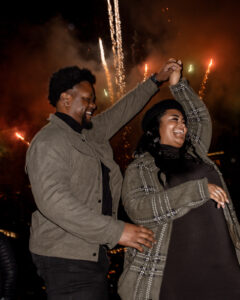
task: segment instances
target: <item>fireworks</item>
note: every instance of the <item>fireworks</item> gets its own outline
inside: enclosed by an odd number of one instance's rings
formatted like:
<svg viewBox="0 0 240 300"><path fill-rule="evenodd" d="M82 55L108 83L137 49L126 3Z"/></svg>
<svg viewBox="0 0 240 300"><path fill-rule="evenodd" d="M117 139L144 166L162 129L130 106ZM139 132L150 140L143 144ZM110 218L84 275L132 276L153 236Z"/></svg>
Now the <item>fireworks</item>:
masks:
<svg viewBox="0 0 240 300"><path fill-rule="evenodd" d="M114 0L115 16L116 37L117 51L118 64L117 71L117 76L119 76L119 86L120 96L122 96L124 94L126 85L125 83L124 64L124 56L122 46L122 45L121 24L119 11L119 7L118 0Z"/></svg>
<svg viewBox="0 0 240 300"><path fill-rule="evenodd" d="M188 68L188 73L192 73L194 71L194 67L191 63Z"/></svg>
<svg viewBox="0 0 240 300"><path fill-rule="evenodd" d="M209 63L208 67L206 71L202 82L201 85L199 92L199 95L200 99L203 99L205 93L206 85L208 78L209 73L210 73L213 62L213 59L211 59Z"/></svg>
<svg viewBox="0 0 240 300"><path fill-rule="evenodd" d="M106 89L102 90L104 91L104 95L107 97L108 97L108 93Z"/></svg>
<svg viewBox="0 0 240 300"><path fill-rule="evenodd" d="M19 139L24 143L29 146L30 143L27 141L25 139L20 133L16 132L15 135L18 139Z"/></svg>
<svg viewBox="0 0 240 300"><path fill-rule="evenodd" d="M99 44L101 56L102 63L105 71L107 81L108 89L110 98L112 105L114 102L114 96L112 84L111 79L110 73L108 68L107 63L105 59L104 50L101 38L99 38Z"/></svg>
<svg viewBox="0 0 240 300"><path fill-rule="evenodd" d="M144 78L143 80L144 82L147 78L148 72L148 66L149 65L145 64L144 74Z"/></svg>
<svg viewBox="0 0 240 300"><path fill-rule="evenodd" d="M108 6L108 11L110 28L110 32L112 43L112 47L114 63L115 73L116 71L115 81L117 89L117 97L118 97L122 96L125 92L126 82L125 84L124 63L124 56L122 47L122 43L121 24L119 10L119 5L118 0L114 0L115 25L114 27L114 20L112 8L110 0L107 0Z"/></svg>
<svg viewBox="0 0 240 300"><path fill-rule="evenodd" d="M117 69L118 61L116 50L117 48L117 44L115 38L115 33L114 22L112 8L110 0L107 0L108 6L109 23L110 27L110 32L112 43L112 47L114 63L114 68ZM117 87L119 83L118 80L118 76L115 76L115 80Z"/></svg>

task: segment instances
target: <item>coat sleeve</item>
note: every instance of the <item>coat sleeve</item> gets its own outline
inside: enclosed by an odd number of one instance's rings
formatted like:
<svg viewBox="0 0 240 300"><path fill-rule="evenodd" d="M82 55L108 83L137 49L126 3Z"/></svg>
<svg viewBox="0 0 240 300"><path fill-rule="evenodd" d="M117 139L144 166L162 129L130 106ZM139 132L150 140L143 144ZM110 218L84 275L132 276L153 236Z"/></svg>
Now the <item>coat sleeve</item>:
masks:
<svg viewBox="0 0 240 300"><path fill-rule="evenodd" d="M107 216L96 213L88 206L83 204L88 202L81 201L81 194L77 199L71 191L71 174L69 168L69 163L67 160L69 153L63 153L68 151L50 141L41 141L34 142L27 154L26 168L30 181L35 201L39 211L48 220L69 233L91 243L107 244L111 248L117 244L123 231L124 223L121 221L114 220L111 216Z"/></svg>
<svg viewBox="0 0 240 300"><path fill-rule="evenodd" d="M188 181L175 187L164 190L165 189L160 190L154 187L158 186L154 180L153 176L150 171L146 177L146 173L140 165L132 164L127 168L123 184L122 195L123 204L126 211L131 220L135 223L147 226L154 226L168 222L170 222L184 215L192 209L200 206L210 199L207 186L208 181L207 178L196 180Z"/></svg>
<svg viewBox="0 0 240 300"><path fill-rule="evenodd" d="M183 79L178 82L180 83L170 87L170 89L174 97L183 107L186 113L187 118L188 136L191 140L191 144L196 148L199 149L202 154L205 155L207 154L210 146L212 134L212 125L211 120L208 109L204 103L195 92L189 85L186 79Z"/></svg>
<svg viewBox="0 0 240 300"><path fill-rule="evenodd" d="M110 108L103 112L98 115L92 119L94 128L91 132L95 134L94 138L102 139L108 140L140 111L147 103L151 98L158 90L158 88L154 82L150 78L144 82L139 84L136 88L132 90L124 96ZM92 134L89 130L87 134Z"/></svg>

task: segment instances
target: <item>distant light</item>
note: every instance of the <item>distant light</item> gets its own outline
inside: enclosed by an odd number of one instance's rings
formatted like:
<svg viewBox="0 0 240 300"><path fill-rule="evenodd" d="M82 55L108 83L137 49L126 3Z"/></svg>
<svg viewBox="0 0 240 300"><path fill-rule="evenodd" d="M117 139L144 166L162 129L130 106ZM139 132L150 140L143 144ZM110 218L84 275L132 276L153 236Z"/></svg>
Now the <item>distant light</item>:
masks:
<svg viewBox="0 0 240 300"><path fill-rule="evenodd" d="M17 234L14 232L2 229L0 229L0 232L7 236L7 237L16 238L17 238Z"/></svg>
<svg viewBox="0 0 240 300"><path fill-rule="evenodd" d="M194 67L191 63L188 68L188 73L190 73L194 72Z"/></svg>
<svg viewBox="0 0 240 300"><path fill-rule="evenodd" d="M108 97L108 93L106 89L104 89L104 94L107 98Z"/></svg>
<svg viewBox="0 0 240 300"><path fill-rule="evenodd" d="M212 156L223 155L224 153L224 151L220 151L216 152L208 153L208 156Z"/></svg>

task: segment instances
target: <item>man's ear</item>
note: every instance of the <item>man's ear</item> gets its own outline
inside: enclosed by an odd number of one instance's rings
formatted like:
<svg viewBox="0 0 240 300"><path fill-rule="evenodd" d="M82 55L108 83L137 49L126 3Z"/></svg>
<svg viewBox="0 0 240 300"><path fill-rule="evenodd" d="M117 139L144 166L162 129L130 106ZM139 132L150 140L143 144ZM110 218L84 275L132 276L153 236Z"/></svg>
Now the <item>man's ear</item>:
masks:
<svg viewBox="0 0 240 300"><path fill-rule="evenodd" d="M70 106L71 96L72 95L70 95L65 92L63 92L62 94L61 92L60 99L63 105L67 108Z"/></svg>

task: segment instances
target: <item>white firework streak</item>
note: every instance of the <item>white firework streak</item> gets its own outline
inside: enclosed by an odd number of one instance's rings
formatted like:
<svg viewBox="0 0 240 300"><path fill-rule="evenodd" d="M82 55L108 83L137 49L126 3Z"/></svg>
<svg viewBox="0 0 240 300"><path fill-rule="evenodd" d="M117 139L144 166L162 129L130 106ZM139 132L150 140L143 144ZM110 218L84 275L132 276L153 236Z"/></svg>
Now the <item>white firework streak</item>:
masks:
<svg viewBox="0 0 240 300"><path fill-rule="evenodd" d="M119 84L120 96L122 96L124 94L126 85L125 81L124 66L124 57L122 47L121 25L119 10L119 7L118 0L114 0L115 15L116 35L117 49L118 65L117 72L117 76L119 76Z"/></svg>
<svg viewBox="0 0 240 300"><path fill-rule="evenodd" d="M110 32L112 44L113 57L114 63L114 67L116 71L118 67L117 49L117 44L115 38L115 31L113 15L112 8L110 0L107 0L108 6L109 23L110 27ZM115 76L115 81L117 88L119 85L119 77L117 76Z"/></svg>
<svg viewBox="0 0 240 300"><path fill-rule="evenodd" d="M99 38L99 43L101 58L103 66L105 71L107 81L108 89L110 98L112 105L114 102L114 96L112 84L111 79L110 73L108 68L107 63L105 59L103 44L101 38Z"/></svg>

